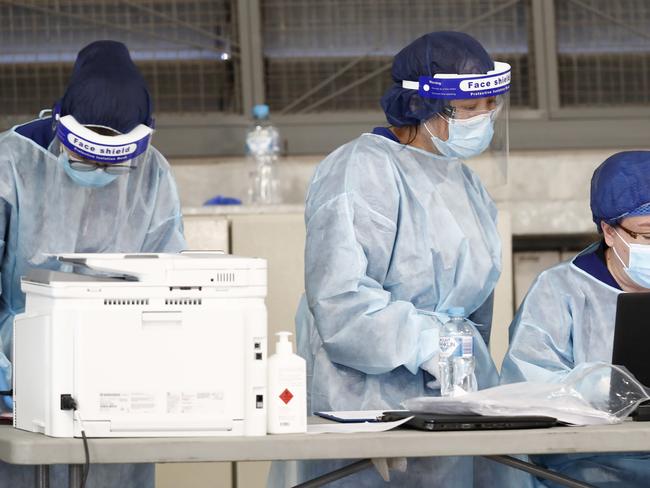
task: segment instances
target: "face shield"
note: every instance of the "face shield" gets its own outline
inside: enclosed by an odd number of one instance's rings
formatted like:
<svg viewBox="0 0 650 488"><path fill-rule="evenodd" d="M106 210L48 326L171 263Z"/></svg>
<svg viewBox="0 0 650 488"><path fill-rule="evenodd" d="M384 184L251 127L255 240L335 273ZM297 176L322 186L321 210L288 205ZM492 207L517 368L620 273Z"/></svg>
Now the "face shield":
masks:
<svg viewBox="0 0 650 488"><path fill-rule="evenodd" d="M429 121L423 121L423 128L431 137L433 146L440 154L465 160L468 165L477 172L484 184L491 189L505 185L507 181L508 155L509 151L508 130L509 96L511 69L509 64L501 62L494 62L495 69L484 74L437 74L433 76L421 76L418 81L402 81L402 88L417 90L420 97L428 99L442 99L444 104L443 110ZM443 119L443 123L436 119Z"/></svg>
<svg viewBox="0 0 650 488"><path fill-rule="evenodd" d="M76 171L83 172L92 172L99 169L111 175L118 175L126 173L136 168L148 149L153 129L141 123L127 134L122 134L108 127L93 125L81 125L71 114L61 117L57 117L57 125L56 130L57 136L63 147L70 152L70 167Z"/></svg>

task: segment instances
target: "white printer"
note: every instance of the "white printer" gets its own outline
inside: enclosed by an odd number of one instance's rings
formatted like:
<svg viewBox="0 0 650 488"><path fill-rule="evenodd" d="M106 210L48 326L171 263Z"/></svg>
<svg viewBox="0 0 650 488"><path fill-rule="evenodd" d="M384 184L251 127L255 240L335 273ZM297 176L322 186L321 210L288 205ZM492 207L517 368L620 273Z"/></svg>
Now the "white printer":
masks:
<svg viewBox="0 0 650 488"><path fill-rule="evenodd" d="M26 311L16 317L14 327L14 427L57 437L79 437L83 428L88 437L266 435L266 361L267 319L265 303L267 277L266 260L213 253L183 253L179 254L70 254L57 257L79 272L59 272L35 269L21 281L26 297ZM71 398L75 401L77 412L67 409Z"/></svg>

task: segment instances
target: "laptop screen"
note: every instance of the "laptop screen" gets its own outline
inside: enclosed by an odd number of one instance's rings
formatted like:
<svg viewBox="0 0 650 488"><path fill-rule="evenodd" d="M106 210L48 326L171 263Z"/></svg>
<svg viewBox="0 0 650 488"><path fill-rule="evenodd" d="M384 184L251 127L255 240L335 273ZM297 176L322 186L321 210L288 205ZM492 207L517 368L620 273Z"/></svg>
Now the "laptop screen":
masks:
<svg viewBox="0 0 650 488"><path fill-rule="evenodd" d="M650 386L650 362L648 358L648 352L650 348L650 293L622 293L618 295L615 328L612 360L612 364L625 366L645 387Z"/></svg>

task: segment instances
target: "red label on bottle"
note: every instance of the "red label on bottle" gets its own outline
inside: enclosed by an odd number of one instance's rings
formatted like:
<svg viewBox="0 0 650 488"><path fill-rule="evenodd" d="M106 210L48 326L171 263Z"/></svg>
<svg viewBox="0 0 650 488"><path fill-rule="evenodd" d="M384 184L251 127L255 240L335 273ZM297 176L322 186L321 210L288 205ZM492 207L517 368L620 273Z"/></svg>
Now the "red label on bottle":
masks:
<svg viewBox="0 0 650 488"><path fill-rule="evenodd" d="M279 396L280 399L286 404L288 404L294 396L288 389L285 389Z"/></svg>

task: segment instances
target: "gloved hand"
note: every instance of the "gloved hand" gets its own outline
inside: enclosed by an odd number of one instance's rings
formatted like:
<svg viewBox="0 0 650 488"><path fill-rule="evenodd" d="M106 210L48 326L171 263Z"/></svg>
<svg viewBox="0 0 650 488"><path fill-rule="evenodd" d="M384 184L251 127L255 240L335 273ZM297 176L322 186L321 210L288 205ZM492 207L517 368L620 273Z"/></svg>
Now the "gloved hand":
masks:
<svg viewBox="0 0 650 488"><path fill-rule="evenodd" d="M374 466L384 481L389 482L390 480L390 475L389 470L396 470L400 472L405 472L407 467L407 458L403 457L397 457L395 458L375 458L371 459Z"/></svg>
<svg viewBox="0 0 650 488"><path fill-rule="evenodd" d="M440 383L439 376L440 378L439 359L439 354L440 353L436 352L433 357L421 364L420 368L426 371L435 378L433 379L435 380L427 382L426 386L431 389L440 389Z"/></svg>

